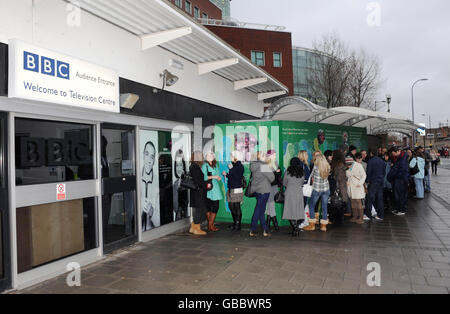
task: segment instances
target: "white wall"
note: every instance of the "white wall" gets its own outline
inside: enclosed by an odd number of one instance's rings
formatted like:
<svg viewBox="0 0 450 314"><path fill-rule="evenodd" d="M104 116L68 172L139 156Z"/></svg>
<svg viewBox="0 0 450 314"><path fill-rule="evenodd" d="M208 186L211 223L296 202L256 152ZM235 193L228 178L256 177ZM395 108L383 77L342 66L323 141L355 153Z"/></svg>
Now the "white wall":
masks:
<svg viewBox="0 0 450 314"><path fill-rule="evenodd" d="M72 56L116 70L121 77L144 84L161 88L163 82L159 75L165 68L181 78L174 87L166 87L168 91L210 103L233 110L255 116L262 116L264 103L256 101L258 96L246 90L234 91L232 83L212 73L198 76L195 65L168 52L158 47L142 52L138 37L83 11L81 17L81 25L73 27L68 25L67 20L69 13L66 2L59 0L0 0L0 41L8 44L8 39L17 38L39 46ZM184 63L184 70L180 71L167 65L172 57Z"/></svg>

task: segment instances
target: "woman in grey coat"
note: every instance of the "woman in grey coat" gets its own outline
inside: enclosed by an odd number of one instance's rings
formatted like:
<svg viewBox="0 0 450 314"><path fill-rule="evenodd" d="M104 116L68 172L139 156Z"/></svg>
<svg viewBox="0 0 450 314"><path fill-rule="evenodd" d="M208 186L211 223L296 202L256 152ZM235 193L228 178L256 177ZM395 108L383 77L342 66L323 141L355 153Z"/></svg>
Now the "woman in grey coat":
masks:
<svg viewBox="0 0 450 314"><path fill-rule="evenodd" d="M263 229L263 233L264 237L270 236L269 228L267 227L264 215L271 188L271 184L275 179L274 174L271 169L266 162L266 156L264 152L257 152L257 161L250 163L250 169L252 174L251 183L251 193L255 193L257 201L252 219L250 236L253 237L257 235L256 232L258 224L259 220Z"/></svg>
<svg viewBox="0 0 450 314"><path fill-rule="evenodd" d="M282 219L289 220L291 225L292 229L291 235L295 236L299 236L299 227L301 220L305 219L304 205L303 194L304 174L302 164L299 158L295 157L291 159L289 168L287 170L283 179L283 184L286 188L285 195L284 210Z"/></svg>

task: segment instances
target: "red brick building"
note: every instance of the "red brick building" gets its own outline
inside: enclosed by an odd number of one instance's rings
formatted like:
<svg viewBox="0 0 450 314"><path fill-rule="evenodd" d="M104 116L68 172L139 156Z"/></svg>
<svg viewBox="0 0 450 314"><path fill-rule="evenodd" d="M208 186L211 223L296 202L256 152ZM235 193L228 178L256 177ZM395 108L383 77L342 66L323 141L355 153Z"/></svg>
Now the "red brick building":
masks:
<svg viewBox="0 0 450 314"><path fill-rule="evenodd" d="M293 75L292 52L292 41L291 32L273 31L245 28L224 26L204 25L210 30L225 41L262 68L289 88L289 94L293 96Z"/></svg>
<svg viewBox="0 0 450 314"><path fill-rule="evenodd" d="M197 18L221 20L222 18L222 13L221 9L214 4L208 0L166 0L174 4L187 13L193 17Z"/></svg>

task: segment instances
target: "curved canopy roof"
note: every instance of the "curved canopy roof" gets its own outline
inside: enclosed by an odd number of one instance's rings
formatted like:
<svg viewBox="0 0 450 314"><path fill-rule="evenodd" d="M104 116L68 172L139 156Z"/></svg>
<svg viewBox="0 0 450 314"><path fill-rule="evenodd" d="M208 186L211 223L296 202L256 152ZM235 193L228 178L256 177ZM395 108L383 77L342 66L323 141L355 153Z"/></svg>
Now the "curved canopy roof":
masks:
<svg viewBox="0 0 450 314"><path fill-rule="evenodd" d="M309 122L332 124L366 128L369 134L385 134L388 132L395 132L410 135L416 130L421 127L406 118L399 115L385 112L379 112L357 107L339 107L328 109L317 105L301 97L285 97L273 103L264 114L263 119L270 120L283 120Z"/></svg>

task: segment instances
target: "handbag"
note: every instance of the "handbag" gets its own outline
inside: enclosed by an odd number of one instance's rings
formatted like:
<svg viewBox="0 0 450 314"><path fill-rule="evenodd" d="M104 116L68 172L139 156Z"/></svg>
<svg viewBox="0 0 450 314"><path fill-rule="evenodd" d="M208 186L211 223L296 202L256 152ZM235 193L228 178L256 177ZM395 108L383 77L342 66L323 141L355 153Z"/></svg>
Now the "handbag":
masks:
<svg viewBox="0 0 450 314"><path fill-rule="evenodd" d="M329 202L331 206L335 208L339 208L343 206L344 204L344 202L340 195L339 190L337 187L334 193L333 193L329 199Z"/></svg>
<svg viewBox="0 0 450 314"><path fill-rule="evenodd" d="M409 169L409 175L412 176L413 176L420 172L418 165L418 162L416 158L416 163L414 167Z"/></svg>
<svg viewBox="0 0 450 314"><path fill-rule="evenodd" d="M189 174L186 174L181 177L180 186L180 187L185 188L191 190L199 190L199 188L197 184L194 180Z"/></svg>
<svg viewBox="0 0 450 314"><path fill-rule="evenodd" d="M245 196L249 198L256 197L256 194L252 192L252 177L251 175L249 182L245 191Z"/></svg>
<svg viewBox="0 0 450 314"><path fill-rule="evenodd" d="M278 191L275 195L274 198L275 203L277 203L281 204L285 202L285 195L283 190Z"/></svg>
<svg viewBox="0 0 450 314"><path fill-rule="evenodd" d="M312 172L308 180L307 184L303 185L303 196L308 198L311 197L313 190L313 186L312 188L311 182Z"/></svg>

